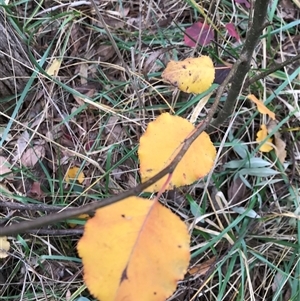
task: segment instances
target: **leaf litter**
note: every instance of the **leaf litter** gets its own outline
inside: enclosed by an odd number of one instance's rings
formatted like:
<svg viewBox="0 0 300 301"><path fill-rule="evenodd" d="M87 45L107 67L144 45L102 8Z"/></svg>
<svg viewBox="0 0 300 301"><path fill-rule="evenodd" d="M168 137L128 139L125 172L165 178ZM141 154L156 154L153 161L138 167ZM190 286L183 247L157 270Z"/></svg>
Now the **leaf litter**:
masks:
<svg viewBox="0 0 300 301"><path fill-rule="evenodd" d="M119 134L111 135L103 129L110 115L109 111L96 110L90 104L86 109L84 101L76 103L71 92L51 82L44 82L37 88L43 93L38 102L42 111L45 103L49 103L49 97L58 107L54 109L52 104L47 109L47 115L41 126L41 133L45 133L45 129L53 134L47 137L49 146L43 159L47 162L43 167L52 166L49 175L53 178L51 195L47 192L43 202L48 204L60 202L67 203L75 199L66 188L60 190L59 182L66 172L66 167L81 164L91 157L99 163L100 168L95 168L87 160L84 167L85 180L94 185L87 194L80 195L80 201L89 201L97 195L105 196L122 191L120 187L125 180L123 176L114 177L117 184L121 184L114 190L105 188L105 182L101 177L109 172L104 168L110 143L119 144L114 157L125 156L132 150L150 120L145 116L149 113L151 121L166 110L162 105L166 99L175 110L180 108L181 100L185 101L188 97L181 92L178 101L168 94L163 94L164 100L154 92L160 90L158 72L163 71L159 59L164 63L168 60L168 53L163 53L151 68L151 62L148 76L151 83L151 88L139 78L140 74L134 74L133 78L138 78L138 88L136 92L132 87L128 76L124 71L122 62L117 56L106 35L93 27L97 18L94 11L87 7L76 7L76 14L80 13L83 21L77 19L69 25L74 25L70 40L64 41L68 47L59 70L60 80L65 84L76 89L82 87L82 75L76 69L82 62L86 63L84 76L87 80L86 86L96 83L101 83L94 88L90 88L86 95L92 102L99 103L118 113L120 118L116 123L122 128L121 141L116 138ZM111 2L101 4L101 11L112 35L117 38L117 45L122 45L122 57L126 64L136 70L142 65L146 57L168 45L173 44L173 37L177 39L172 50L172 57L180 61L185 57L190 56L189 46L184 46L184 33L179 38L173 23L186 26L195 18L190 9L176 5L175 9L166 2L163 7L157 10L150 6L142 9L142 16L137 8L131 5L121 8ZM46 241L39 233L32 238L28 236L26 243L38 243L41 236L40 244L45 246L43 255L61 255L67 253L74 258L78 257L73 245L69 248L66 237L50 236ZM202 246L210 243L210 238L219 235L219 227L227 228L227 224L213 224L214 217L218 218L223 212L212 213L209 201L205 200L207 204L206 212L211 216L205 220L206 229L200 229L204 235L209 235L209 239L204 239L198 234L193 236L193 248L197 251L197 244ZM193 195L196 205L201 202L200 198L209 196L210 188L216 182L209 180L207 189L202 189L204 180L200 180L194 185L177 189L184 199L187 191ZM57 286L55 294L59 295L61 290L66 291L63 283L68 283L73 298L79 282L81 265L71 263L69 267L75 275L79 275L77 279L64 278ZM50 28L46 19L37 32L37 42L40 32L47 43L47 37L55 37L60 27L67 19L58 17ZM121 175L125 164L130 170L130 186L140 182L137 164L127 165L128 161L113 170L112 174L116 171ZM235 20L238 24L237 30L244 30L241 25L244 21L242 14L248 11L249 1L233 1L238 14ZM191 294L199 288L199 283L188 283L184 281L179 284L176 297L186 299L185 293ZM171 198L162 200L188 222L191 215L187 215L185 207L179 206ZM218 240L214 245L214 252L207 248L205 255L208 259L225 252ZM255 137L243 138L249 151L246 155L250 155ZM15 140L23 129L20 125L16 125L12 133ZM15 153L17 141L13 140L6 151ZM261 296L260 288L255 285L258 278L250 279L258 296ZM60 49L51 50L51 58L61 57ZM186 118L193 108L189 106L181 115ZM233 124L234 136L240 125L236 119ZM201 49L206 53L212 51L211 43ZM274 195L266 194L265 202L269 205ZM61 111L66 120L58 118L57 108ZM228 295L237 288L234 284L228 288ZM228 149L229 158L226 151L224 157L230 160L233 153ZM217 144L224 133L218 130ZM68 7L68 11L62 8L61 12L72 13L72 7ZM224 79L218 79L215 67L216 83L222 83ZM71 127L67 129L63 128L64 122L68 122ZM264 287L263 295L270 291L267 286L270 282ZM208 287L211 293L218 293L214 287ZM262 175L261 168L256 170L257 177ZM233 46L229 38L225 47ZM22 154L30 147L27 142L24 148ZM135 99L138 91L142 102ZM283 49L290 55L294 49L290 46L291 51ZM231 282L240 285L241 281L234 282L234 274ZM5 209L6 216L11 216L9 210ZM21 259L23 254L14 249ZM256 266L249 272L257 273ZM253 178L249 176L247 180L252 184ZM222 189L229 187L220 182ZM213 24L219 25L217 20L213 18ZM146 111L141 110L141 105L145 105ZM126 15L120 12L126 7ZM219 36L218 42L226 42ZM39 137L33 137L33 145ZM226 216L230 219L232 215L226 212ZM118 164L118 159L114 159L113 164ZM38 185L32 191L39 191ZM164 24L165 28L159 28L160 24ZM296 110L293 104L289 109ZM226 55L219 58L227 60ZM225 26L220 29L225 33ZM115 139L108 139L108 134ZM234 266L239 270L239 263ZM137 37L141 37L141 45ZM255 122L256 129L260 125ZM272 234L272 226L268 231ZM44 287L49 288L46 281ZM47 63L52 61L47 57ZM262 156L268 158L268 153ZM210 11L206 10L209 18ZM218 169L214 176L218 176ZM72 113L75 117L69 118ZM67 259L64 264L69 264ZM76 201L76 205L82 204ZM213 276L212 281L217 280Z"/></svg>

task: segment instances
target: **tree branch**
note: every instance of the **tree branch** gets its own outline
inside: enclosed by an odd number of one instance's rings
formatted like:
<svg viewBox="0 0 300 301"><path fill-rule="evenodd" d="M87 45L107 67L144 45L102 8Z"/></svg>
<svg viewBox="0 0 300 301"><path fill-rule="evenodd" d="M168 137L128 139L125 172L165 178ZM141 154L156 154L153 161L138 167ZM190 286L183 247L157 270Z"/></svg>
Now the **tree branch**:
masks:
<svg viewBox="0 0 300 301"><path fill-rule="evenodd" d="M57 222L78 216L85 213L89 213L105 206L107 206L129 197L138 195L143 192L146 188L150 186L166 175L172 173L193 142L204 130L210 123L219 103L221 97L225 88L235 73L242 60L238 59L234 65L226 78L219 88L214 102L205 119L188 138L184 141L181 149L169 165L156 175L144 183L142 183L133 188L122 193L105 199L87 204L77 208L68 209L52 214L43 216L31 221L25 221L18 224L14 224L6 227L0 227L0 236L15 235L22 233L28 233L29 230L39 228L43 226L53 224Z"/></svg>
<svg viewBox="0 0 300 301"><path fill-rule="evenodd" d="M280 63L272 65L273 66L268 67L268 69L246 80L245 84L244 85L245 88L249 87L252 84L259 80L264 78L269 75L285 67L286 66L291 64L296 61L300 59L300 53L299 53L294 56Z"/></svg>
<svg viewBox="0 0 300 301"><path fill-rule="evenodd" d="M98 201L87 204L77 208L69 209L53 214L43 216L31 221L27 221L5 227L0 227L0 236L15 235L26 232L31 229L38 228L43 226L52 224L77 216L81 214L93 212L97 209L107 206L122 200L131 196L139 195L141 193L148 187L156 182L160 179L167 174L172 173L190 146L197 137L203 132L205 128L212 118L213 114L217 107L217 102L215 102L214 106L209 112L205 120L197 129L192 135L185 140L181 149L174 159L169 165L156 175L144 183L142 183L135 187L120 194L104 199L99 202Z"/></svg>
<svg viewBox="0 0 300 301"><path fill-rule="evenodd" d="M229 90L227 98L223 106L216 119L214 119L212 123L208 129L208 132L212 132L222 124L232 113L238 97L243 86L244 79L250 69L251 65L251 61L253 52L259 40L259 38L264 27L267 11L268 5L270 1L264 0L256 0L254 4L254 11L250 28L247 34L245 42L241 52L240 58L242 62L237 69L237 70L231 81L231 86Z"/></svg>
<svg viewBox="0 0 300 301"><path fill-rule="evenodd" d="M5 201L0 201L0 208L8 208L13 210L28 211L36 211L53 212L57 212L62 210L63 208L62 206L58 206L43 204L26 204L13 202ZM73 207L69 207L70 209Z"/></svg>
<svg viewBox="0 0 300 301"><path fill-rule="evenodd" d="M131 196L139 195L148 187L156 182L164 176L172 173L194 140L209 126L210 131L220 124L230 115L243 84L244 79L250 68L251 57L258 40L263 27L264 22L269 1L261 0L256 0L255 2L253 19L254 21L247 36L240 58L237 60L229 74L219 88L214 102L206 118L188 138L183 142L182 147L177 155L169 165L156 175L144 183L142 183L135 187L120 194L98 201L87 204L77 208L67 209L57 213L44 216L31 221L23 222L0 228L0 236L5 235L14 235L27 232L31 229L35 229L77 216L81 214L95 211L95 210L115 203ZM218 106L221 97L227 84L231 79L232 84L227 99L222 110L210 126L212 118Z"/></svg>

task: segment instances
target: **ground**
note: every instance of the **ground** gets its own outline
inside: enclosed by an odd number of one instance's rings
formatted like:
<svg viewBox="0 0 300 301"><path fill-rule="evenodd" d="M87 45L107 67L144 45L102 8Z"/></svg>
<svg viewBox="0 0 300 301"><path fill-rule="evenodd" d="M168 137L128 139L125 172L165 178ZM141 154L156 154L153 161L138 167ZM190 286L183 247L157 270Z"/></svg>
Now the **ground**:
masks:
<svg viewBox="0 0 300 301"><path fill-rule="evenodd" d="M9 19L13 21L26 42L36 72L18 97L24 104L17 107L15 120L3 119L1 126L1 162L10 162L1 177L0 222L2 226L37 218L70 207L76 207L112 196L140 184L139 163L137 151L140 139L150 121L154 120L163 112L173 113L189 120L195 113L199 100L206 94L196 95L182 92L160 77L168 62L203 55L209 55L216 65L232 65L238 57L246 37L250 9L247 1L113 1L92 2L86 1L62 1L47 0L38 3L31 1L12 1L3 7ZM189 226L191 237L191 260L189 269L170 300L298 300L300 295L300 267L299 178L300 143L299 134L299 86L300 74L299 59L247 85L249 79L299 54L299 0L275 0L270 3L267 17L268 23L253 54L252 66L233 112L224 123L213 130L210 136L217 150L217 158L209 174L191 185L177 188L162 195L160 201L174 212ZM10 247L7 257L0 259L0 300L75 300L81 296L94 300L84 285L81 261L76 250L77 243L83 232L84 219L76 218L29 231L16 236L8 236ZM213 42L203 45L188 46L184 40L184 31L194 23L206 20L214 29ZM262 124L266 124L270 131L276 133L275 149L270 152L261 152L256 138ZM256 106L247 97L252 93L275 114L277 122L271 126L269 115L258 113ZM203 110L196 115L196 125L202 122L216 97L213 92ZM229 84L221 99L219 109L226 100ZM281 158L278 151L287 151ZM230 23L234 31L226 29ZM164 145L157 145L158 153Z"/></svg>

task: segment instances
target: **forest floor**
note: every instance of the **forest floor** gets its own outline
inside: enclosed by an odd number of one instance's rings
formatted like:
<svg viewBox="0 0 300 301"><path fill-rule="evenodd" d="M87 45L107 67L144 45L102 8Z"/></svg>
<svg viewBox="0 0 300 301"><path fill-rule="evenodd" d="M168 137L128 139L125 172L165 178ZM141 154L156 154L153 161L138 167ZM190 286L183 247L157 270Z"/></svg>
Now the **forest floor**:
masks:
<svg viewBox="0 0 300 301"><path fill-rule="evenodd" d="M182 92L163 80L161 75L169 61L208 55L217 64L233 64L238 57L246 37L250 12L249 1L199 1L199 7L193 0L123 1L96 1L97 11L90 1L13 1L3 7L7 15L31 50L30 57L37 71L18 99L27 99L12 123L1 124L1 134L4 141L1 151L1 161L10 163L1 179L0 221L2 226L33 219L65 208L76 207L126 191L140 183L139 164L137 153L140 138L150 121L154 120L163 112L169 112L190 120L200 100L207 94L195 95ZM191 241L191 257L190 268L170 300L283 300L300 300L300 222L298 216L300 208L300 126L299 92L300 71L299 60L254 82L241 92L233 113L223 125L213 131L210 137L217 150L215 165L208 175L191 185L177 188L162 195L160 201L178 215L190 227ZM8 236L10 248L5 258L0 259L0 300L68 300L95 300L84 284L82 265L75 246L82 235L86 219L74 218L15 236ZM273 0L268 10L268 26L264 31L253 55L250 77L299 54L300 46L300 13L299 0ZM203 42L203 36L191 47L184 38L185 30L197 22L205 21L212 26L214 35L211 41ZM256 138L262 124L266 124L270 132L275 128L276 135L275 148L269 152L260 152ZM250 93L261 99L276 116L277 123L271 128L269 117L258 112L255 106L247 97ZM211 93L204 110L196 116L196 125L202 121L214 101L215 93ZM220 103L220 108L227 97L225 92Z"/></svg>

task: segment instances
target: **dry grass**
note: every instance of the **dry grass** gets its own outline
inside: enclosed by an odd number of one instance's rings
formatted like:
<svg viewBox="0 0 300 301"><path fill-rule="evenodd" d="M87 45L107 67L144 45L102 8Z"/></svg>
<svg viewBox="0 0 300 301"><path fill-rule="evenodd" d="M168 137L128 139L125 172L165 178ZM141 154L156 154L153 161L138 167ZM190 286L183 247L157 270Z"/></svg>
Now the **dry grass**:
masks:
<svg viewBox="0 0 300 301"><path fill-rule="evenodd" d="M99 17L89 1L55 2L47 0L40 4L34 1L9 3L20 29L28 38L38 73L33 84L23 92L31 97L19 112L2 147L2 152L13 164L13 179L2 184L1 225L7 225L11 222L32 219L48 212L50 206L77 206L113 195L139 184L138 162L136 150L140 137L150 121L164 111L173 112L183 117L190 117L200 97L177 92L168 84L162 81L160 75L169 60L208 54L218 62L219 58L232 63L238 54L245 35L248 10L243 6L233 6L232 1L200 1L203 12L219 30L217 45L191 49L183 44L183 30L201 16L189 1L101 1L97 7L108 28L99 21ZM192 257L191 267L200 266L200 271L187 273L171 300L296 300L300 297L299 279L300 274L299 253L299 223L293 214L299 214L299 105L298 101L299 81L299 65L293 64L253 84L248 91L242 91L234 113L226 125L216 130L211 137L219 152L215 167L206 178L193 185L172 191L162 197L162 201L190 225ZM10 238L11 246L9 257L0 261L0 300L74 300L81 295L92 299L85 288L82 278L81 264L76 252L76 244L82 232L83 221L75 219L76 227L72 229L67 221L32 233ZM297 37L299 33L297 11L287 10L284 3L280 7L275 0L268 17L272 24L256 49L253 59L253 74L299 52ZM263 118L245 98L250 92L267 101L279 120L288 153L285 166L276 160L275 154L261 154L254 139ZM26 149L42 145L45 150L45 157L30 168L23 167L16 153L25 132L30 138L25 144ZM83 183L67 183L65 176L68 170L74 166L79 167L86 177ZM238 25L242 39L240 44L220 30L228 21ZM57 76L50 81L43 72L56 61L61 62ZM41 210L23 210L10 207L14 204L43 205ZM249 163L252 158L260 158L265 165L258 169ZM207 107L214 101L212 96ZM296 26L287 26L294 21Z"/></svg>

